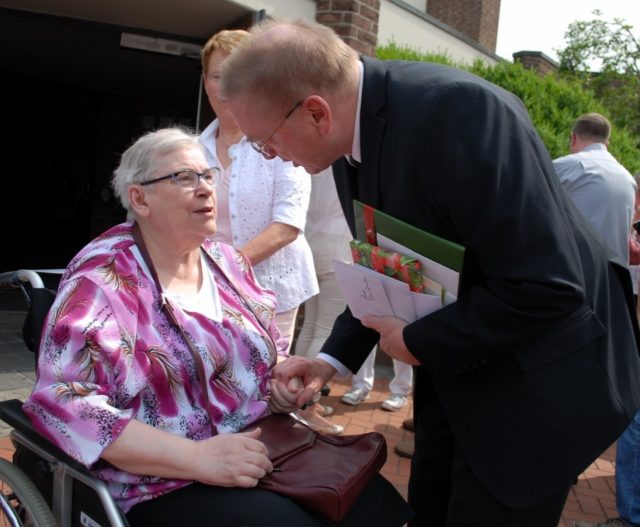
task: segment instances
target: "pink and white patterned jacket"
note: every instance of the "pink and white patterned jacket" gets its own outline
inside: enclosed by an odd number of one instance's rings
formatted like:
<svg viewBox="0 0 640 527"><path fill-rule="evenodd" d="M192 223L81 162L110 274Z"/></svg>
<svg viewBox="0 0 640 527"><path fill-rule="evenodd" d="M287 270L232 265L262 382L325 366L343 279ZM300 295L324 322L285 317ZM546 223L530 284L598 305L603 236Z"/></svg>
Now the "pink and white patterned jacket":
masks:
<svg viewBox="0 0 640 527"><path fill-rule="evenodd" d="M38 361L37 383L23 407L39 432L106 482L118 504L126 512L135 504L189 484L188 480L170 480L125 472L100 459L102 451L116 439L131 419L136 419L170 433L196 440L212 437L211 419L216 433L235 433L266 413L269 394L268 383L271 369L287 347L274 324L275 296L257 283L248 260L230 246L207 240L202 246L220 297L223 314L222 322L215 322L199 313L187 311L172 303L178 322L195 344L204 365L207 389L203 391L195 361L182 335L168 320L161 309L160 297L152 280L131 249L135 246L130 224L122 224L112 228L91 242L71 261L62 278L57 297L46 320Z"/></svg>

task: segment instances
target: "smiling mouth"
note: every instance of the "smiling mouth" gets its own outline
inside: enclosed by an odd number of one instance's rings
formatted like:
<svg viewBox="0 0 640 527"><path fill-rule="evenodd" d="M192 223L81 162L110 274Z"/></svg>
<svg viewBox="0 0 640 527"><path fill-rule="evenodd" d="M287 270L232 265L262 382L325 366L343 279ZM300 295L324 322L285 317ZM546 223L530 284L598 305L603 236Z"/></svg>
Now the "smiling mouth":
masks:
<svg viewBox="0 0 640 527"><path fill-rule="evenodd" d="M214 212L214 208L212 207L205 207L195 210L196 213L210 213Z"/></svg>

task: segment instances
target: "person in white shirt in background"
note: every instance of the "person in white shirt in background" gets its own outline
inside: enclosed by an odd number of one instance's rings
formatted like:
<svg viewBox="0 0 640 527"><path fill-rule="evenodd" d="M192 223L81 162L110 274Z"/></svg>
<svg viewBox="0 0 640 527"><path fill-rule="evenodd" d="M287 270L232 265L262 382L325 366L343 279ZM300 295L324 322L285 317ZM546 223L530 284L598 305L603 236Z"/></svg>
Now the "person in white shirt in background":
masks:
<svg viewBox="0 0 640 527"><path fill-rule="evenodd" d="M305 318L295 349L295 354L308 357L316 356L330 333L336 318L345 308L346 303L335 276L332 261L336 260L350 264L352 260L349 242L353 239L347 224L338 198L331 167L312 177L312 190L307 219L306 235L312 251L319 284L320 293L305 302ZM382 403L382 408L391 411L397 411L405 406L412 389L412 365L393 360L394 376L389 385L391 396ZM351 389L344 394L340 401L353 406L357 406L368 398L374 382L375 347L358 372L353 376Z"/></svg>
<svg viewBox="0 0 640 527"><path fill-rule="evenodd" d="M311 188L310 176L302 169L278 158L266 159L241 132L226 105L219 97L220 68L223 62L235 48L249 35L244 30L224 30L214 34L202 48L201 57L205 90L216 118L200 135L199 139L204 148L209 165L221 168L221 181L217 188L217 231L213 239L231 245L245 254L251 263L259 283L276 294L277 302L276 323L283 337L292 343L298 309L303 302L317 293L318 289L311 251L303 233Z"/></svg>
<svg viewBox="0 0 640 527"><path fill-rule="evenodd" d="M622 266L629 266L629 240L632 218L634 214L636 185L635 181L627 169L620 164L607 150L611 129L609 121L599 113L587 113L577 119L572 129L570 143L570 154L559 158L553 161L556 172L562 185L587 222L601 235L601 239L613 251Z"/></svg>

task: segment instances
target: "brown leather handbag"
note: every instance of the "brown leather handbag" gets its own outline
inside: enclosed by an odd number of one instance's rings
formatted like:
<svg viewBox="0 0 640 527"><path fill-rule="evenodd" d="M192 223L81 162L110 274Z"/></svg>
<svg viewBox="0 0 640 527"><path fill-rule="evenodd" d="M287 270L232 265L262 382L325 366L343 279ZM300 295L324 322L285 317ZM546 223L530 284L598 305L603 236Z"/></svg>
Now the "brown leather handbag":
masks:
<svg viewBox="0 0 640 527"><path fill-rule="evenodd" d="M272 414L252 423L244 432L260 427L263 432L259 438L269 449L269 456L275 470L259 481L259 487L290 498L313 514L328 522L339 523L348 513L365 487L379 472L386 460L387 452L385 437L377 432L346 436L325 436L317 433L287 414Z"/></svg>

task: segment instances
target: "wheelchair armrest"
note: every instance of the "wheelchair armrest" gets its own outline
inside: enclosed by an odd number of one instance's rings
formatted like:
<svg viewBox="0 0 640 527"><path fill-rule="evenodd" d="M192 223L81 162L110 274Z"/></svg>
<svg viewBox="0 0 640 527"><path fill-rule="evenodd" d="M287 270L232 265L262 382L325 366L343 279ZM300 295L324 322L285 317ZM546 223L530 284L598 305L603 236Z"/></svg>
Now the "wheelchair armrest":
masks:
<svg viewBox="0 0 640 527"><path fill-rule="evenodd" d="M17 399L5 400L7 401L0 402L0 418L12 427L20 430L29 429L36 433L29 419L24 412L22 408L23 402Z"/></svg>
<svg viewBox="0 0 640 527"><path fill-rule="evenodd" d="M68 455L36 430L28 417L23 410L23 402L17 399L13 399L0 402L0 419L4 421L12 427L26 436L31 441L60 461L80 471L89 472L86 467Z"/></svg>
<svg viewBox="0 0 640 527"><path fill-rule="evenodd" d="M38 433L23 410L21 400L13 399L0 402L0 418L15 429L13 439L17 446L24 446L26 451L34 454L36 458L46 460L49 468L56 466L53 482L53 491L46 494L40 489L51 500L53 512L59 525L79 525L76 521L70 522L71 518L79 518L81 525L109 525L113 527L128 527L128 521L114 501L105 483L91 474L86 467L69 456L43 436ZM22 462L28 462L27 458L23 457ZM35 470L37 475L39 469L36 466ZM71 496L77 496L73 502ZM66 482L73 479L73 483ZM16 465L21 466L19 461Z"/></svg>

